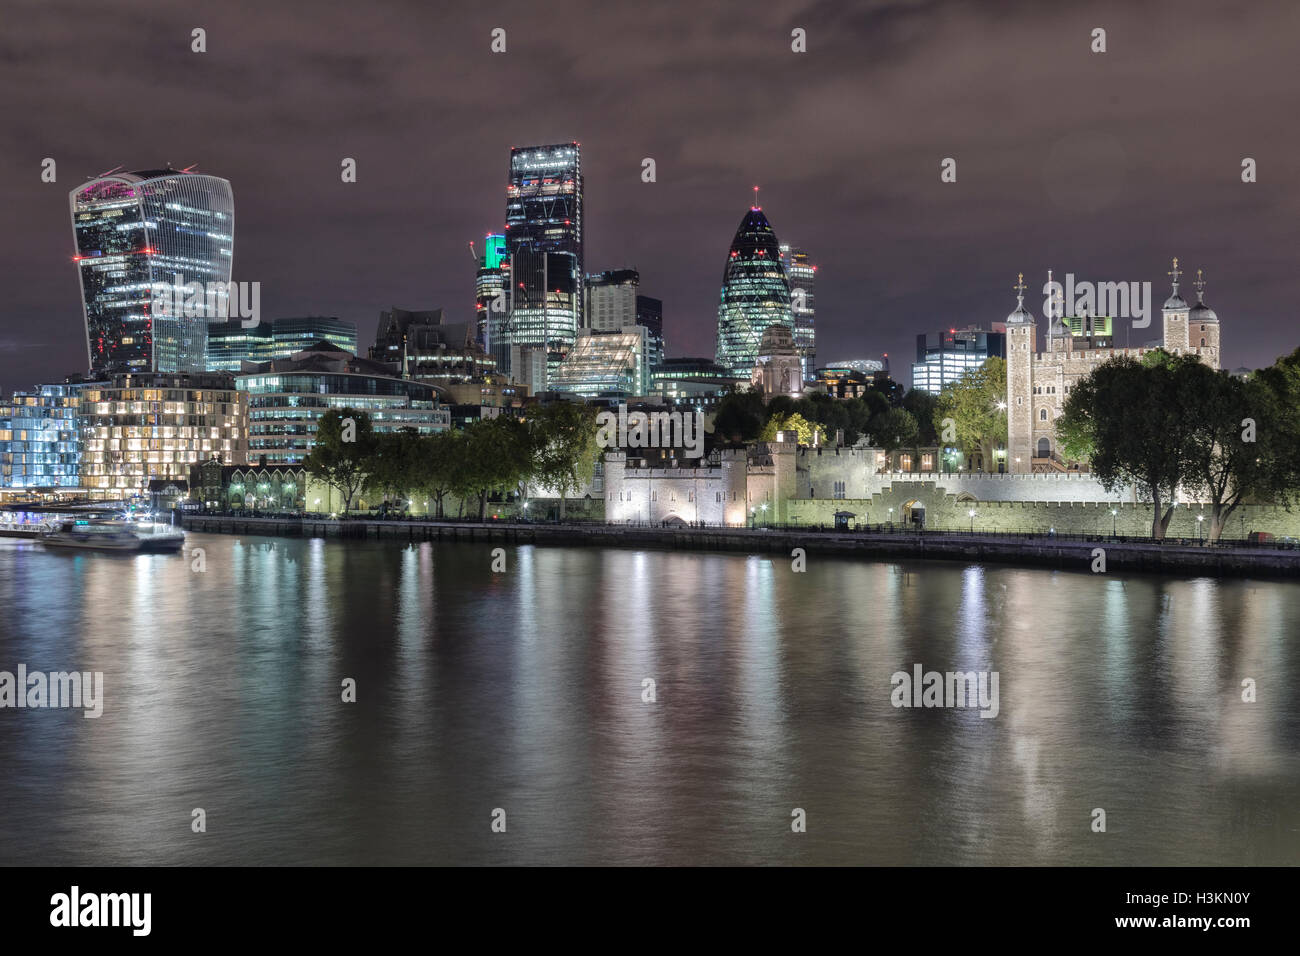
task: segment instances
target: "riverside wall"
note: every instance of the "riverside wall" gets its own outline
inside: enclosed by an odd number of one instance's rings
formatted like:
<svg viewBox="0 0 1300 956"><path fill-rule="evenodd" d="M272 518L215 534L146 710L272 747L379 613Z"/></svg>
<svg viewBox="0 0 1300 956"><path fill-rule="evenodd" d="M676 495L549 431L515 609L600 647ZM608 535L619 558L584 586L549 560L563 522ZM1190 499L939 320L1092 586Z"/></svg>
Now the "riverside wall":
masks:
<svg viewBox="0 0 1300 956"><path fill-rule="evenodd" d="M799 547L811 558L817 555L869 559L939 559L975 563L998 562L1092 572L1102 551L1107 571L1135 571L1216 576L1300 576L1300 550L1265 548L1214 548L1190 544L1117 541L1101 535L1092 540L1066 540L991 534L828 532L790 528L777 530L726 528L661 528L603 525L552 525L491 521L484 523L313 519L185 515L180 521L186 530L211 533L404 541L441 541L514 545L624 547L713 552L772 553L788 557Z"/></svg>

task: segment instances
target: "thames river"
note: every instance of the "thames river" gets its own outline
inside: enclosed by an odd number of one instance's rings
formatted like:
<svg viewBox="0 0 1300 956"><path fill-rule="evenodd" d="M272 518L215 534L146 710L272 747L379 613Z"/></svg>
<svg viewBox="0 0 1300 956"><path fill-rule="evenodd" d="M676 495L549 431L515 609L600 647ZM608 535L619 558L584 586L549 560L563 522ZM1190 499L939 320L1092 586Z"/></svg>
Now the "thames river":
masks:
<svg viewBox="0 0 1300 956"><path fill-rule="evenodd" d="M103 716L52 707L0 708L0 862L36 864L1293 864L1300 860L1300 584L1284 581L1183 579L938 563L874 563L810 555L802 573L786 557L509 546L498 572L490 546L276 539L190 534L183 555L48 554L36 542L0 541L0 672L103 672ZM892 674L924 670L998 673L998 715L985 719L975 707L894 707ZM355 681L355 701L343 701L345 681Z"/></svg>

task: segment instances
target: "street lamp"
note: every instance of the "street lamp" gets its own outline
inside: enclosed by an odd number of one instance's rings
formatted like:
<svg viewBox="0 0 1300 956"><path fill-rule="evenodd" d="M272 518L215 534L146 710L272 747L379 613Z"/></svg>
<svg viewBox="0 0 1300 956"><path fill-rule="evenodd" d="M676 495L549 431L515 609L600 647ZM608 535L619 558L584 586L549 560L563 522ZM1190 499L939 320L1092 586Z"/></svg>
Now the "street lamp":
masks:
<svg viewBox="0 0 1300 956"><path fill-rule="evenodd" d="M1198 526L1198 546L1202 541L1202 535L1201 531L1204 518L1204 514L1198 514L1197 518Z"/></svg>
<svg viewBox="0 0 1300 956"><path fill-rule="evenodd" d="M1117 509L1112 508L1111 512L1113 519L1112 538L1116 537L1117 531Z"/></svg>
<svg viewBox="0 0 1300 956"><path fill-rule="evenodd" d="M973 520L976 515L976 511L973 509L968 510L968 515L971 519L970 524L970 528L972 534L973 532Z"/></svg>
<svg viewBox="0 0 1300 956"><path fill-rule="evenodd" d="M894 510L891 506L888 510L889 520L889 524L892 531L892 515Z"/></svg>

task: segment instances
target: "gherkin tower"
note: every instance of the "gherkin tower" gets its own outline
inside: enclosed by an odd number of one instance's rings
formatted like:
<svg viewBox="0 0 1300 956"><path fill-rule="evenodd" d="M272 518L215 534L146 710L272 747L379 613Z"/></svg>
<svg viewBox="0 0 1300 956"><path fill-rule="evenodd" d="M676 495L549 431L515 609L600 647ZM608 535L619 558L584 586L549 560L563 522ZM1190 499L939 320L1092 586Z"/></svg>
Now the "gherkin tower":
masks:
<svg viewBox="0 0 1300 956"><path fill-rule="evenodd" d="M781 260L777 237L759 206L755 205L748 212L740 224L730 248L724 272L718 316L716 362L738 376L748 377L751 373L764 331L775 324L793 328L790 286Z"/></svg>

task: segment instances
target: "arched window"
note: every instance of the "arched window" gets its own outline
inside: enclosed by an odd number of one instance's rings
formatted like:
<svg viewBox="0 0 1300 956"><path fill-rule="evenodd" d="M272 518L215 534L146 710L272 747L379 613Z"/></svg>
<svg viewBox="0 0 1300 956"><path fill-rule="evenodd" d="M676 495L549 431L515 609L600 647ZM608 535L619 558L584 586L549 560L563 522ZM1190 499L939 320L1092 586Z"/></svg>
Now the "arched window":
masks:
<svg viewBox="0 0 1300 956"><path fill-rule="evenodd" d="M1047 421L1048 417L1048 413L1046 408L1042 408L1040 411L1040 421Z"/></svg>
<svg viewBox="0 0 1300 956"><path fill-rule="evenodd" d="M1045 438L1040 438L1037 447L1037 457L1042 458L1047 458L1051 457L1051 444L1049 439Z"/></svg>
<svg viewBox="0 0 1300 956"><path fill-rule="evenodd" d="M1203 337L1201 337L1200 341L1200 345L1203 349L1206 345L1206 339Z"/></svg>

